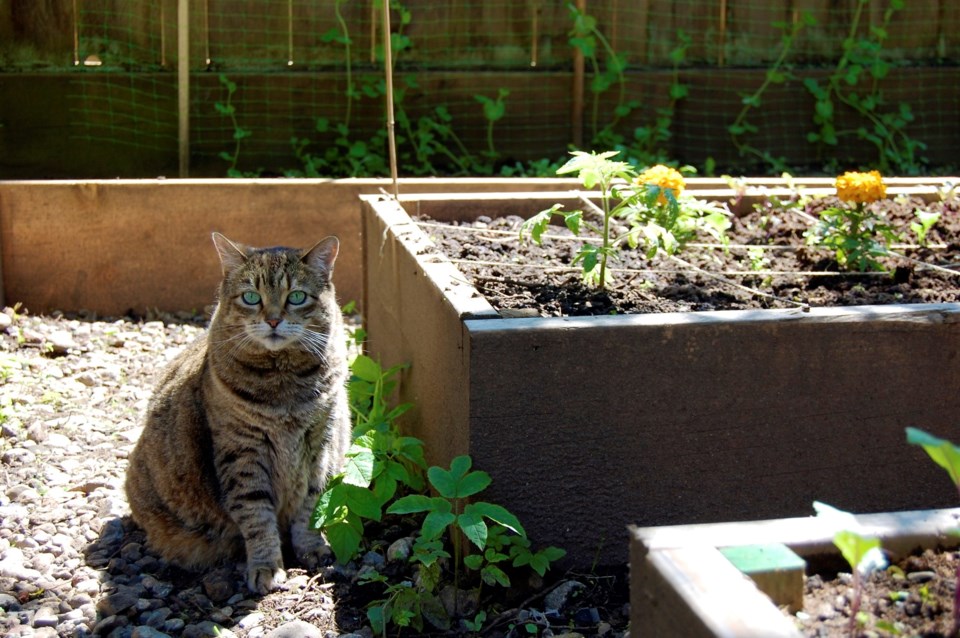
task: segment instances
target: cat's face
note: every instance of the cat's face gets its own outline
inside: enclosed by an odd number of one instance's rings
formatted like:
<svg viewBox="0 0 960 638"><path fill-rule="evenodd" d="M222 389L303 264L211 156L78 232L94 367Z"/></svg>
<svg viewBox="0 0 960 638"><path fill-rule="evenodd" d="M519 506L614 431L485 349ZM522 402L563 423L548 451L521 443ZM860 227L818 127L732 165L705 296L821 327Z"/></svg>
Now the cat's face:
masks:
<svg viewBox="0 0 960 638"><path fill-rule="evenodd" d="M221 287L217 315L218 329L227 334L226 341L236 348L261 348L274 352L294 347L322 355L329 335L332 290L330 280L339 247L338 238L328 237L307 251L284 248L256 249L233 242L215 232L214 242L220 255L224 277Z"/></svg>

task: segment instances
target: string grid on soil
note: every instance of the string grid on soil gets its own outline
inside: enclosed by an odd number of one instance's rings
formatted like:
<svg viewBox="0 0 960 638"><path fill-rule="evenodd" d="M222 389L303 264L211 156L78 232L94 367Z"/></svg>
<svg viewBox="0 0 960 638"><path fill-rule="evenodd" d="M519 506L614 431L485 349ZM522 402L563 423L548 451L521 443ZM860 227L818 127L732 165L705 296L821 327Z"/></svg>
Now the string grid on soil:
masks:
<svg viewBox="0 0 960 638"><path fill-rule="evenodd" d="M765 205L732 220L728 246L693 242L676 258L660 257L649 260L638 250L622 249L613 263L614 283L602 290L584 285L574 259L582 241L562 226L551 227L541 245L519 239L520 216L481 215L471 222L444 223L423 216L415 219L425 233L497 310L533 310L542 316L570 316L745 309L956 302L958 298L960 255L960 202L955 198L933 203L905 197L870 204L886 216L905 242L891 247L891 255L880 259L889 272L841 272L831 251L805 243L804 235L824 207L839 204L835 198L814 199L801 206ZM909 227L917 209L942 213L939 220L920 246Z"/></svg>

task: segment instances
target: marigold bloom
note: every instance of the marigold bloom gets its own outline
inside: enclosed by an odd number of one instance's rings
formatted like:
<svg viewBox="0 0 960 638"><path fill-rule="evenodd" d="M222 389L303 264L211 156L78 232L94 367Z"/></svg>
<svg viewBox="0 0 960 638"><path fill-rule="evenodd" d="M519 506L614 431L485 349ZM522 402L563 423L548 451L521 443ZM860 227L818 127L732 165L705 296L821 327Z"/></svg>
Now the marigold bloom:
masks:
<svg viewBox="0 0 960 638"><path fill-rule="evenodd" d="M655 165L642 173L635 179L635 183L639 185L647 184L659 186L663 191L670 190L675 198L679 196L683 191L685 187L685 182L681 174L675 169L662 165ZM662 205L667 204L667 197L662 191L658 198L658 203Z"/></svg>
<svg viewBox="0 0 960 638"><path fill-rule="evenodd" d="M835 183L838 197L844 202L857 203L869 203L886 198L886 186L883 182L882 177L878 171L874 170L866 173L856 172L847 172L837 178Z"/></svg>

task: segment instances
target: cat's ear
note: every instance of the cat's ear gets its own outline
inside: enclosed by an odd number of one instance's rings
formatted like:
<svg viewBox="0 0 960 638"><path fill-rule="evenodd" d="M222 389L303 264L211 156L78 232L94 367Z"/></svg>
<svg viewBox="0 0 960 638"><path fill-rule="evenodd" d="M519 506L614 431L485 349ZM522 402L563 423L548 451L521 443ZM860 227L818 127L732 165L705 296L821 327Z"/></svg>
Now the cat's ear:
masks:
<svg viewBox="0 0 960 638"><path fill-rule="evenodd" d="M301 259L312 268L325 272L328 281L332 275L335 261L339 251L339 241L337 237L333 236L329 236L319 242L310 249L304 252Z"/></svg>
<svg viewBox="0 0 960 638"><path fill-rule="evenodd" d="M225 275L245 262L248 256L246 247L241 244L234 243L218 232L213 232L212 238L219 255L223 271Z"/></svg>

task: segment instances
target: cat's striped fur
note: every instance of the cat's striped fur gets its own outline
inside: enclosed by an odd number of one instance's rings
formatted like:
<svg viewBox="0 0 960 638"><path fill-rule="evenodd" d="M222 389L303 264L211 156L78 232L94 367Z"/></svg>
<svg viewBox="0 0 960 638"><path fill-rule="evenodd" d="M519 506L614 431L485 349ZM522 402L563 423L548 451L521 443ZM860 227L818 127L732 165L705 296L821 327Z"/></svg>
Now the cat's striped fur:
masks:
<svg viewBox="0 0 960 638"><path fill-rule="evenodd" d="M126 489L133 518L146 532L148 545L168 560L187 568L200 568L235 559L247 560L247 584L252 591L266 593L285 580L281 543L288 541L299 561L312 568L328 550L319 533L308 529L310 513L328 478L339 472L351 437L346 390L348 368L342 318L330 278L340 244L334 236L306 251L284 248L256 249L232 242L216 232L213 237L224 270L217 303L206 337L192 344L168 366L149 404L144 430L129 460Z"/></svg>

